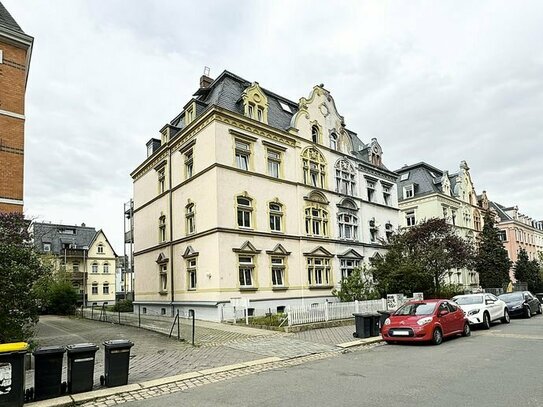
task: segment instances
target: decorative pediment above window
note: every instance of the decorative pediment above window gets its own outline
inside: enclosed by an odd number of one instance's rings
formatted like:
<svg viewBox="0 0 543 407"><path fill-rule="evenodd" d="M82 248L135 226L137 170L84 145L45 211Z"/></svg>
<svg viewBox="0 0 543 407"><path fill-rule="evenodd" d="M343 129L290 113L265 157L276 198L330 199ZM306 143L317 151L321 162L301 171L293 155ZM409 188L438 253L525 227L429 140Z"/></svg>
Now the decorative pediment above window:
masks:
<svg viewBox="0 0 543 407"><path fill-rule="evenodd" d="M251 242L247 241L239 248L232 248L233 252L238 253L250 254L254 255L258 254L262 251L257 249L256 249L254 245Z"/></svg>
<svg viewBox="0 0 543 407"><path fill-rule="evenodd" d="M329 204L329 202L324 194L319 191L313 191L308 194L309 195L304 197L304 200L314 202L316 203Z"/></svg>
<svg viewBox="0 0 543 407"><path fill-rule="evenodd" d="M291 252L287 251L281 244L277 244L273 250L266 251L267 254L274 255L283 256L287 256L291 254Z"/></svg>
<svg viewBox="0 0 543 407"><path fill-rule="evenodd" d="M339 208L348 210L353 211L358 211L358 209L359 209L354 200L353 200L349 198L344 198L341 202L337 204L338 209Z"/></svg>
<svg viewBox="0 0 543 407"><path fill-rule="evenodd" d="M375 252L369 259L370 263L372 264L377 261L383 259L382 255L378 252Z"/></svg>
<svg viewBox="0 0 543 407"><path fill-rule="evenodd" d="M199 252L195 251L192 246L189 245L185 250L182 256L182 257L186 259L196 257L199 255Z"/></svg>
<svg viewBox="0 0 543 407"><path fill-rule="evenodd" d="M347 250L347 251L340 255L338 255L338 258L347 258L358 259L360 260L364 258L363 256L359 254L356 250L352 249Z"/></svg>
<svg viewBox="0 0 543 407"><path fill-rule="evenodd" d="M326 257L330 258L335 256L323 247L319 246L314 249L314 250L310 252L304 253L303 252L304 256L313 257Z"/></svg>
<svg viewBox="0 0 543 407"><path fill-rule="evenodd" d="M156 263L161 264L167 263L169 260L165 255L165 254L161 252L157 258L156 261Z"/></svg>
<svg viewBox="0 0 543 407"><path fill-rule="evenodd" d="M344 158L341 158L337 160L335 164L335 168L340 170L354 173L355 171L354 167L350 162L350 161Z"/></svg>

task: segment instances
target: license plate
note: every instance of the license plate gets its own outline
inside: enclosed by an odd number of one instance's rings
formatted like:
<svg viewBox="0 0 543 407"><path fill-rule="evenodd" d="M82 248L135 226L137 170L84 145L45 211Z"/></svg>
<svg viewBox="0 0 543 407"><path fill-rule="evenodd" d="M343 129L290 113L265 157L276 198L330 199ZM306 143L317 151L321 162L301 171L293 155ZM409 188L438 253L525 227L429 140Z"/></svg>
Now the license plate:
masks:
<svg viewBox="0 0 543 407"><path fill-rule="evenodd" d="M409 332L407 331L393 331L393 335L396 336L408 336L409 334Z"/></svg>

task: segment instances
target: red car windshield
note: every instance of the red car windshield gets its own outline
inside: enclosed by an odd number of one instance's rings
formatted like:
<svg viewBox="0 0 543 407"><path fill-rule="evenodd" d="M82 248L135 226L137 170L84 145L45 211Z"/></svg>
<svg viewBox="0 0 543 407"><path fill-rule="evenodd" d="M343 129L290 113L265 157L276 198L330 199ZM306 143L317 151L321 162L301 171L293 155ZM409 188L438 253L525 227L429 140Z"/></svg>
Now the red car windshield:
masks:
<svg viewBox="0 0 543 407"><path fill-rule="evenodd" d="M405 304L397 310L395 311L393 315L407 315L416 316L429 315L433 314L437 303L433 302L428 303L409 303Z"/></svg>

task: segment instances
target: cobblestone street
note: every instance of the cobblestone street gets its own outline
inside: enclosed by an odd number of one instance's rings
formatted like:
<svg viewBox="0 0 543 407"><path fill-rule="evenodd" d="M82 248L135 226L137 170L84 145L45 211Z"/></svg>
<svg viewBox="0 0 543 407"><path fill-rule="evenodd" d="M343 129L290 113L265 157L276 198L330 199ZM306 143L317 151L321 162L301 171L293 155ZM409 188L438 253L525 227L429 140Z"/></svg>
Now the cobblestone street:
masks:
<svg viewBox="0 0 543 407"><path fill-rule="evenodd" d="M213 335L214 340L202 346L193 347L188 343L171 338L164 334L134 327L71 317L42 316L37 329L37 341L39 346L60 345L89 342L97 344L100 348L96 355L95 376L95 384L98 385L100 376L103 372L103 362L104 356L102 343L106 340L115 339L129 339L135 343L131 351L131 362L129 383L133 383L170 376L256 360L268 356L287 358L299 357L322 353L340 351L336 344L352 340L353 326L321 329L292 334L248 328L242 325L215 324L198 321L196 331L204 330L200 337ZM27 388L33 385L33 370L27 372ZM65 370L63 380L67 380Z"/></svg>

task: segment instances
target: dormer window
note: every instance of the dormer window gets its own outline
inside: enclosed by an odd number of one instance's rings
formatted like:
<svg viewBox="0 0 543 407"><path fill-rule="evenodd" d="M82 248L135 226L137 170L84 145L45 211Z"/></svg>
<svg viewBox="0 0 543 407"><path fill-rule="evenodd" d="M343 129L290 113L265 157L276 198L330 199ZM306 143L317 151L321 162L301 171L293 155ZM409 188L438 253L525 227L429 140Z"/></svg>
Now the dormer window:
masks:
<svg viewBox="0 0 543 407"><path fill-rule="evenodd" d="M243 92L242 97L244 105L244 111L246 116L259 122L267 124L268 102L267 97L256 81Z"/></svg>
<svg viewBox="0 0 543 407"><path fill-rule="evenodd" d="M334 150L337 150L337 145L338 137L336 133L331 133L330 138L330 148Z"/></svg>
<svg viewBox="0 0 543 407"><path fill-rule="evenodd" d="M319 131L318 126L314 125L313 125L311 130L312 134L312 142L314 143L318 143L319 139Z"/></svg>
<svg viewBox="0 0 543 407"><path fill-rule="evenodd" d="M414 197L414 184L412 184L404 187L403 190L404 199L408 199Z"/></svg>
<svg viewBox="0 0 543 407"><path fill-rule="evenodd" d="M194 103L190 106L192 107L187 108L185 112L185 125L187 125L191 123L195 118L195 116Z"/></svg>

